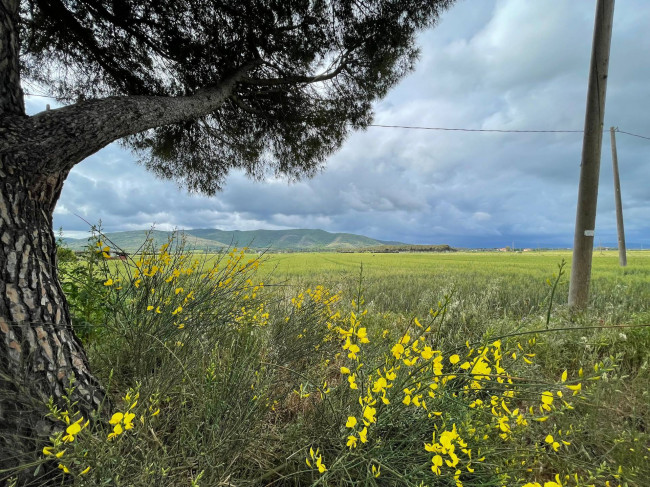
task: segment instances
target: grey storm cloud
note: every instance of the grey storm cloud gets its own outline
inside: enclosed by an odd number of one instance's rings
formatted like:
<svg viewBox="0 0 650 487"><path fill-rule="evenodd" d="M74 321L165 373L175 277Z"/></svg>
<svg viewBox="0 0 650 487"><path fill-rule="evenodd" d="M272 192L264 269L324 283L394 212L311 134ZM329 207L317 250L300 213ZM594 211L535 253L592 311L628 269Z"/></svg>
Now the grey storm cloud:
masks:
<svg viewBox="0 0 650 487"><path fill-rule="evenodd" d="M440 131L372 127L352 135L315 178L292 184L272 178L264 182L253 182L237 171L230 175L223 192L213 197L190 195L172 182L159 180L135 163L132 154L114 143L76 167L66 182L55 214L54 225L68 232L87 232L88 226L80 217L95 224L100 218L106 231L146 228L155 222L158 229L216 227L225 229L288 228L297 227L361 233L376 238L417 243L445 243L468 246L503 246L515 239L523 245L572 245L582 140L581 133L529 134ZM581 130L583 126L595 3L583 1L464 0L444 14L436 28L420 35L421 56L414 71L375 107L375 124L480 129L528 130ZM628 0L616 4L608 85L605 127L617 126L622 130L650 136L646 104L650 97L650 35L650 1ZM626 224L632 246L647 244L650 239L650 191L648 187L650 141L619 133L617 137ZM596 233L602 242L616 243L609 133L604 134L598 215ZM44 109L44 100L31 97L27 101L31 113Z"/></svg>

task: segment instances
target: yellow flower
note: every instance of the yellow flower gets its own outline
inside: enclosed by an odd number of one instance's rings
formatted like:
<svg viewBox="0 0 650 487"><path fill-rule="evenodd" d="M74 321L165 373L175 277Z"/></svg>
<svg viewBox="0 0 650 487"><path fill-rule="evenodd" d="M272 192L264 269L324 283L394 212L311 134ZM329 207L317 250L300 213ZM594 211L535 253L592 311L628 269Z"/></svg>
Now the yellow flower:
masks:
<svg viewBox="0 0 650 487"><path fill-rule="evenodd" d="M443 460L441 456L439 455L435 455L432 459L432 465L431 469L436 475L440 475L440 469L439 467L443 465Z"/></svg>
<svg viewBox="0 0 650 487"><path fill-rule="evenodd" d="M391 350L392 353L396 359L400 359L400 358L404 352L404 348L402 344L398 343L393 346Z"/></svg>
<svg viewBox="0 0 650 487"><path fill-rule="evenodd" d="M423 359L428 360L432 358L434 354L434 351L428 346L424 346L426 347L422 350L421 355Z"/></svg>
<svg viewBox="0 0 650 487"><path fill-rule="evenodd" d="M411 366L415 365L419 357L418 356L414 356L410 359L403 359L404 364L410 367Z"/></svg>
<svg viewBox="0 0 650 487"><path fill-rule="evenodd" d="M88 473L90 471L91 467L89 466L81 472L80 471L80 475L84 475Z"/></svg>
<svg viewBox="0 0 650 487"><path fill-rule="evenodd" d="M547 410L549 410L554 398L552 393L548 391L546 391L542 393L541 398L543 405L542 407Z"/></svg>
<svg viewBox="0 0 650 487"><path fill-rule="evenodd" d="M58 464L58 468L62 470L63 470L64 473L69 474L70 474L70 470L64 465L62 464Z"/></svg>
<svg viewBox="0 0 650 487"><path fill-rule="evenodd" d="M55 456L57 458L61 458L64 454L66 450L62 450L62 451L56 453Z"/></svg>
<svg viewBox="0 0 650 487"><path fill-rule="evenodd" d="M380 392L381 391L386 388L387 388L388 384L385 378L383 377L379 377L373 384L373 386L372 391L376 393Z"/></svg>
<svg viewBox="0 0 650 487"><path fill-rule="evenodd" d="M351 428L355 428L353 427L357 424L357 420L356 417L352 416L350 416L347 421L346 423L346 427Z"/></svg>
<svg viewBox="0 0 650 487"><path fill-rule="evenodd" d="M455 354L451 356L450 355L449 360L451 364L455 364L459 362L460 360L460 359L459 355Z"/></svg>
<svg viewBox="0 0 650 487"><path fill-rule="evenodd" d="M109 440L123 433L123 429L121 425L119 423L114 426L113 432L108 435L108 438Z"/></svg>
<svg viewBox="0 0 650 487"><path fill-rule="evenodd" d="M122 420L124 416L123 413L119 412L115 413L114 413L109 421L109 423L114 425L120 423Z"/></svg>
<svg viewBox="0 0 650 487"><path fill-rule="evenodd" d="M447 450L452 450L452 441L459 437L457 433L455 424L454 424L451 431L444 431L440 436L439 443Z"/></svg>
<svg viewBox="0 0 650 487"><path fill-rule="evenodd" d="M564 371L561 376L561 382L566 382L568 375L567 370L564 370Z"/></svg>
<svg viewBox="0 0 650 487"><path fill-rule="evenodd" d="M364 427L359 433L359 438L362 443L366 443L367 441L367 427Z"/></svg>
<svg viewBox="0 0 650 487"><path fill-rule="evenodd" d="M48 456L53 455L52 451L52 447L50 446L46 447L44 447L42 451L45 456Z"/></svg>
<svg viewBox="0 0 650 487"><path fill-rule="evenodd" d="M81 419L67 427L66 432L70 435L76 435L81 431L82 427L80 423L83 419L82 417Z"/></svg>
<svg viewBox="0 0 650 487"><path fill-rule="evenodd" d="M343 365L340 369L340 372L343 374L350 374L350 369L344 366Z"/></svg>
<svg viewBox="0 0 650 487"><path fill-rule="evenodd" d="M372 472L375 478L377 478L380 476L380 472L381 466L377 466L373 465L372 468Z"/></svg>
<svg viewBox="0 0 650 487"><path fill-rule="evenodd" d="M361 343L369 343L369 339L367 337L367 331L365 327L362 327L358 329L357 333L358 339L359 337Z"/></svg>
<svg viewBox="0 0 650 487"><path fill-rule="evenodd" d="M133 428L133 426L132 422L135 417L135 414L130 412L126 412L128 413L125 413L124 418L125 429L128 430Z"/></svg>
<svg viewBox="0 0 650 487"><path fill-rule="evenodd" d="M319 473L324 473L327 469L323 462L322 461L322 456L318 456L318 457L316 460L316 466L318 469Z"/></svg>
<svg viewBox="0 0 650 487"><path fill-rule="evenodd" d="M366 420L370 423L372 423L376 422L376 416L375 418L376 413L376 409L370 406L367 406L364 410L363 415Z"/></svg>
<svg viewBox="0 0 650 487"><path fill-rule="evenodd" d="M66 442L70 442L74 441L75 435L76 435L80 432L82 428L81 427L78 423L74 423L67 427L66 431L67 435L63 436L62 441Z"/></svg>
<svg viewBox="0 0 650 487"><path fill-rule="evenodd" d="M347 445L350 449L352 448L356 448L357 444L357 440L356 436L352 435L350 435L347 440L346 447Z"/></svg>
<svg viewBox="0 0 650 487"><path fill-rule="evenodd" d="M354 344L350 344L348 348L349 353L348 354L348 358L352 359L356 359L357 355L356 354L360 351L360 347L358 345Z"/></svg>
<svg viewBox="0 0 650 487"><path fill-rule="evenodd" d="M112 278L110 278L104 282L104 286L110 286L114 284L114 282Z"/></svg>
<svg viewBox="0 0 650 487"><path fill-rule="evenodd" d="M581 383L579 383L575 385L567 385L566 387L571 390L574 391L572 395L576 395L581 391L582 387Z"/></svg>

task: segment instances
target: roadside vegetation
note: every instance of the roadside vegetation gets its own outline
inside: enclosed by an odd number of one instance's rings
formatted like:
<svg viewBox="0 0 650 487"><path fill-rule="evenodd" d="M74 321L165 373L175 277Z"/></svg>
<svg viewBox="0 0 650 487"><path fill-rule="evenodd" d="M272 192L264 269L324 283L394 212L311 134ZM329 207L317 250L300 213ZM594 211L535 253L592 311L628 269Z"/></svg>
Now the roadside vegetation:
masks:
<svg viewBox="0 0 650 487"><path fill-rule="evenodd" d="M178 238L158 247L151 242L125 261L108 258L111 244L98 236L85 257L61 262L61 274L77 334L82 339L94 373L110 392L108 423L80 417L71 401L66 410L50 405L50 415L61 423L60 431L42 445L42 463L55 462L61 477L74 485L237 486L365 485L426 486L643 486L650 473L650 370L650 253L630 252L627 269L618 268L615 253L595 253L591 307L583 313L571 314L566 306L568 276L558 274L568 253L338 254L251 255L238 248L211 257L191 253Z"/></svg>

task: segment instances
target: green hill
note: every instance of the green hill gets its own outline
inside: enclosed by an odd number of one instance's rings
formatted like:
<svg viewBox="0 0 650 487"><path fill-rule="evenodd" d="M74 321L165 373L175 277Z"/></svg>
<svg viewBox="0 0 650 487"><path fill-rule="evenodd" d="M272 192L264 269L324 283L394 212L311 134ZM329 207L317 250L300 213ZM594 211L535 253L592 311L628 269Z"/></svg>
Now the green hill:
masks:
<svg viewBox="0 0 650 487"><path fill-rule="evenodd" d="M359 235L344 233L332 233L321 230L303 229L279 230L231 231L215 229L190 229L182 232L185 236L189 248L202 251L215 251L225 247L248 247L254 249L280 251L328 251L366 249L372 247L391 245L405 245L398 242L386 242ZM159 246L167 242L171 232L136 230L138 231L115 232L106 234L106 240L112 243L111 247L115 247L130 252L137 251L144 241L147 234L154 239L154 245ZM70 248L74 250L83 250L87 244L87 240L66 238L64 242Z"/></svg>
<svg viewBox="0 0 650 487"><path fill-rule="evenodd" d="M330 233L322 230L302 229L280 230L230 231L226 231L215 229L194 229L185 231L188 234L203 239L218 241L235 246L246 246L259 249L287 250L298 251L321 250L335 250L345 248L361 248L371 246L382 245L383 242L364 236L344 233Z"/></svg>
<svg viewBox="0 0 650 487"><path fill-rule="evenodd" d="M159 247L167 242L172 232L154 230L154 231L137 230L130 231L107 233L104 239L109 246L116 249L120 249L129 252L135 252L142 246L147 237L152 238L156 247ZM228 246L224 244L212 240L208 240L186 234L185 237L189 248L200 250L218 249ZM87 239L80 239L64 238L64 244L70 249L79 251L85 249L88 244Z"/></svg>

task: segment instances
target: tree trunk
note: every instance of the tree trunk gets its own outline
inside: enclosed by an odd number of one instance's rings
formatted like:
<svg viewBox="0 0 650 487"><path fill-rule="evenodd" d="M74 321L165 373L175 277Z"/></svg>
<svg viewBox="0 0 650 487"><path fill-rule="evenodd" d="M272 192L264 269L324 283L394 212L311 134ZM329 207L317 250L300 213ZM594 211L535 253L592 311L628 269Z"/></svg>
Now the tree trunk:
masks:
<svg viewBox="0 0 650 487"><path fill-rule="evenodd" d="M51 396L59 407L73 374L75 379L74 399L87 419L99 408L106 395L90 372L83 348L71 327L67 303L57 276L55 239L52 228L52 213L68 172L46 176L18 171L5 154L0 169L0 269L2 275L0 282L0 470L15 467L33 458L38 442L44 440L53 430L44 417L45 405Z"/></svg>
<svg viewBox="0 0 650 487"><path fill-rule="evenodd" d="M52 215L66 177L75 165L115 140L153 128L199 117L214 112L232 95L234 87L261 61L247 62L217 85L206 87L190 96L178 97L148 96L119 96L82 102L29 117L25 113L20 77L18 25L18 0L0 0L0 363L0 485L4 476L2 471L28 463L39 455L39 443L53 433L53 426L46 418L46 404L51 396L58 407L65 407L62 399L74 376L74 391L71 398L87 420L100 411L106 394L91 373L83 347L73 332L66 300L57 276L55 240L52 227Z"/></svg>

